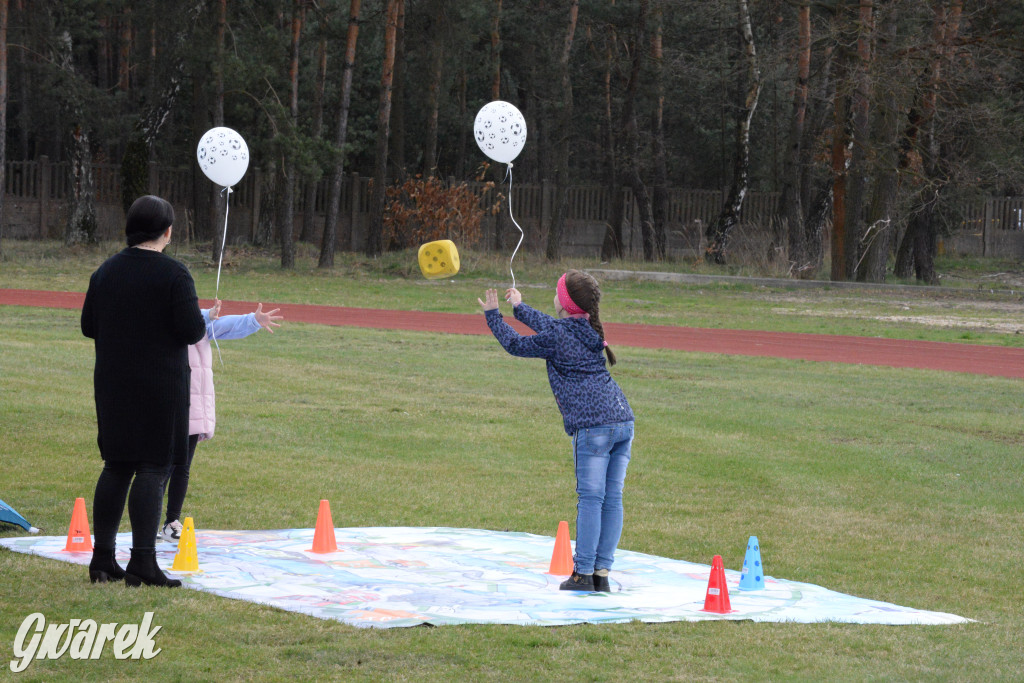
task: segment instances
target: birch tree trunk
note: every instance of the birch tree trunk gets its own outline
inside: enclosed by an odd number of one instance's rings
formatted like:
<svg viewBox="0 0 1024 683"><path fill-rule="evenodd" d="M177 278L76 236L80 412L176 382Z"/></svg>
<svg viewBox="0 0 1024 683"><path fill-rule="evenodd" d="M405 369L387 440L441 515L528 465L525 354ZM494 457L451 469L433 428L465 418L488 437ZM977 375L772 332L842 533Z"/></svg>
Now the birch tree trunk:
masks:
<svg viewBox="0 0 1024 683"><path fill-rule="evenodd" d="M744 102L740 112L740 119L737 128L732 183L722 211L717 218L708 228L706 234L708 241L706 257L714 263L723 265L726 261L726 252L731 231L738 222L748 183L751 122L758 103L762 83L749 12L748 0L738 0L739 18L739 28L743 40L747 71L748 88Z"/></svg>
<svg viewBox="0 0 1024 683"><path fill-rule="evenodd" d="M359 25L359 19L361 0L350 0L349 17L344 60L340 90L340 104L334 142L336 156L331 177L328 204L318 264L319 268L329 268L333 266L336 243L340 200L344 175L345 147L347 136L347 128ZM357 202L359 198L354 196L351 201Z"/></svg>
<svg viewBox="0 0 1024 683"><path fill-rule="evenodd" d="M378 256L382 251L383 215L385 207L388 153L390 129L397 29L399 12L405 0L387 0L384 45L384 53L378 111L377 142L375 160L375 173L373 182L371 202L371 219L366 242L365 253L369 256Z"/></svg>
<svg viewBox="0 0 1024 683"><path fill-rule="evenodd" d="M83 118L83 105L79 96L73 93L70 97L69 108L74 127L72 131L72 142L69 154L71 169L71 184L68 208L68 219L64 230L65 243L69 245L84 243L96 243L97 221L95 207L95 191L89 133L82 122ZM58 50L57 57L61 69L69 80L77 78L74 62L73 46L71 34L66 30L59 35L57 40Z"/></svg>
<svg viewBox="0 0 1024 683"><path fill-rule="evenodd" d="M68 219L65 231L65 241L68 245L83 243L96 244L98 240L96 235L97 221L95 206L95 190L89 134L79 123L73 133L73 143L71 151L71 193Z"/></svg>

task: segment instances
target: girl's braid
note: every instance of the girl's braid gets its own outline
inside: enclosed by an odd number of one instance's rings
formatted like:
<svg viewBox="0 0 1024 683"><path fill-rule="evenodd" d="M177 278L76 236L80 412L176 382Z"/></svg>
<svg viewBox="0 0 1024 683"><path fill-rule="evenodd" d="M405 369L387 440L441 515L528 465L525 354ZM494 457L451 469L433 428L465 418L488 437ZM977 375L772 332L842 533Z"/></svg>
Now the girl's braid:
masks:
<svg viewBox="0 0 1024 683"><path fill-rule="evenodd" d="M589 314L589 322L604 342L605 336L599 313L599 307L601 292L598 282L589 274L576 270L569 270L566 274L566 288L571 299L586 312ZM615 355L609 346L605 345L604 349L610 365L615 365L617 361Z"/></svg>

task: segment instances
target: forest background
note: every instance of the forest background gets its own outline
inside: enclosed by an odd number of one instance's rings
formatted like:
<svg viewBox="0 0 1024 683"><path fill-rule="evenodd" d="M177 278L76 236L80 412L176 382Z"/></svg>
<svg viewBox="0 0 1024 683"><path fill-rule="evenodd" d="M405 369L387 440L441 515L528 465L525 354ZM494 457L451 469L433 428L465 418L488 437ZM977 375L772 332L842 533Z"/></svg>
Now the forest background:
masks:
<svg viewBox="0 0 1024 683"><path fill-rule="evenodd" d="M481 105L499 98L514 103L528 120L528 141L514 168L518 182L550 184L551 206L545 217L543 253L551 260L562 256L571 186L603 187L601 259L622 256L627 195L636 206L645 260L665 260L670 189L718 190L721 204L702 230L702 257L709 263L725 264L745 200L754 192L773 194L775 210L765 219L792 277L879 281L891 274L933 284L939 240L965 221L964 207L983 198L1024 196L1024 2L944 0L531 0L192 0L177 2L109 0L0 0L0 157L8 163L48 158L68 185L63 232L67 244L97 240L95 167L118 164L123 205L150 190L152 166L190 169L189 232L218 250L226 195L195 170L195 142L210 127L225 125L244 134L262 185L254 244L279 246L283 268L294 266L296 241L319 240L319 266L332 267L338 237L343 178L353 173L372 178L367 199L371 219L360 247L369 256L440 236L479 241L481 217L495 215L491 248L512 240L504 187L506 168L488 164L473 142L472 121ZM324 206L323 227L312 230L312 205ZM1024 230L1024 221L1011 215L1002 228Z"/></svg>

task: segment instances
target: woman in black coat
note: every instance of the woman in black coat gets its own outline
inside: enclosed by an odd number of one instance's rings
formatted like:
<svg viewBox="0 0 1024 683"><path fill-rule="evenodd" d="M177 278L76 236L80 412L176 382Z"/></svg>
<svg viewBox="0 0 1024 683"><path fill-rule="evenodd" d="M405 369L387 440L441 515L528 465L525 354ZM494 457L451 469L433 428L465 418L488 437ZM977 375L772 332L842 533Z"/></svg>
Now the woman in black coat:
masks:
<svg viewBox="0 0 1024 683"><path fill-rule="evenodd" d="M180 581L167 579L155 561L155 545L165 481L171 464L183 463L187 457L190 372L186 347L204 337L207 329L199 309L193 280L185 265L161 253L171 239L174 212L170 204L157 196L144 196L136 200L128 211L126 223L127 248L105 261L92 275L82 311L81 326L84 335L95 340L94 391L98 425L98 446L105 464L97 483L93 508L95 542L89 577L94 583L125 579L126 584L180 586ZM114 558L116 536L127 499L132 532L131 560L123 571Z"/></svg>

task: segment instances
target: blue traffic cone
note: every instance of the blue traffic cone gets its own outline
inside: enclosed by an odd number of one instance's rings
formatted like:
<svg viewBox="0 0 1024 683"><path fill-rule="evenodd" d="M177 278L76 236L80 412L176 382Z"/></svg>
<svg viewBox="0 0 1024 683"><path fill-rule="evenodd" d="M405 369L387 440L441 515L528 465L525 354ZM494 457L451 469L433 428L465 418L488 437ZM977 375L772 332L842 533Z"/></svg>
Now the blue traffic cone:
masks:
<svg viewBox="0 0 1024 683"><path fill-rule="evenodd" d="M741 590L759 590L764 588L764 576L758 540L756 536L751 536L748 541L745 557L741 573L741 578L738 587Z"/></svg>

